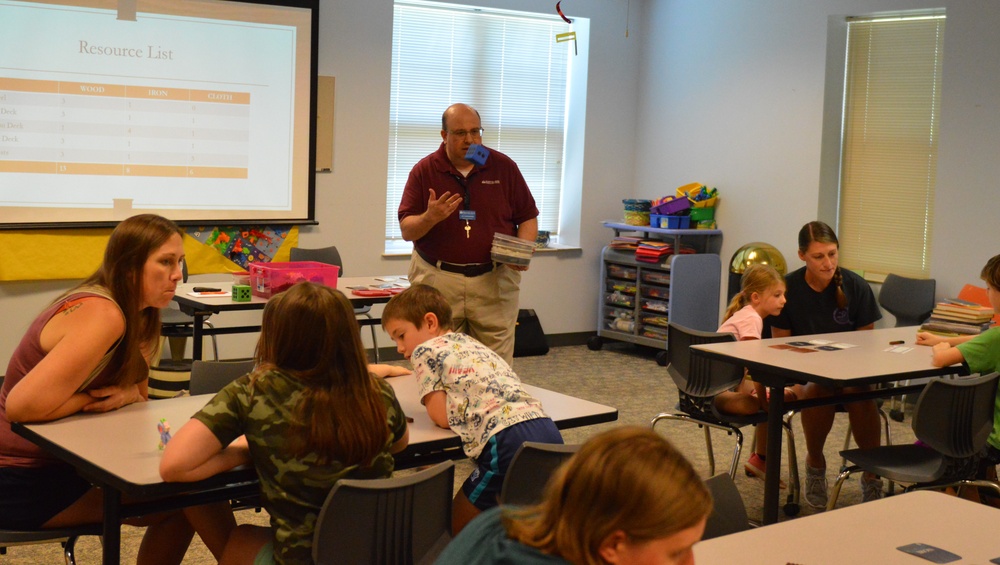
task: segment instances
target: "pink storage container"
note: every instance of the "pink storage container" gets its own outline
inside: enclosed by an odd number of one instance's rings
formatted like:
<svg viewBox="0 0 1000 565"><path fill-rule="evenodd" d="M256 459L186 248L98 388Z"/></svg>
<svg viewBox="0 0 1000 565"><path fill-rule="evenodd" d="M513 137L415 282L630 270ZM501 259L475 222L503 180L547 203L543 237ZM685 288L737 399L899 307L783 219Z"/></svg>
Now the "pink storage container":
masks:
<svg viewBox="0 0 1000 565"><path fill-rule="evenodd" d="M312 261L303 261L299 262L287 262L255 263L251 264L249 270L251 291L253 295L264 298L268 298L289 288L299 282L308 281L336 288L340 268L335 265Z"/></svg>

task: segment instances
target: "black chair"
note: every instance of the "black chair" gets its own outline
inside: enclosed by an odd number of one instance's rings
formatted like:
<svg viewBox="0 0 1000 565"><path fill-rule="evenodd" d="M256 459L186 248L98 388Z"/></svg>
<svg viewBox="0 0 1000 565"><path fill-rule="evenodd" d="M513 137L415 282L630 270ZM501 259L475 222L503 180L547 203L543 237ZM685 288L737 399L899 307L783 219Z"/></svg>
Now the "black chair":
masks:
<svg viewBox="0 0 1000 565"><path fill-rule="evenodd" d="M454 463L445 461L427 469L408 475L383 479L364 480L342 479L333 486L320 511L316 523L312 551L315 564L352 563L376 565L431 564L451 539L452 501L454 482Z"/></svg>
<svg viewBox="0 0 1000 565"><path fill-rule="evenodd" d="M311 248L291 247L290 252L290 261L315 261L340 267L339 277L345 277L342 259L336 246L321 248ZM375 361L380 362L377 338L377 326L381 324L381 319L371 316L371 306L354 307L354 315L364 317L358 320L359 325L370 327Z"/></svg>
<svg viewBox="0 0 1000 565"><path fill-rule="evenodd" d="M841 455L854 464L838 475L827 509L834 509L842 485L852 473L859 471L869 472L899 483L909 484L903 491L932 488L971 486L989 488L1000 494L1000 485L993 481L975 480L979 457L993 428L998 373L952 379L933 378L922 391L917 401L911 426L917 438L926 445L911 444L842 451Z"/></svg>
<svg viewBox="0 0 1000 565"><path fill-rule="evenodd" d="M86 535L102 536L102 526L100 523L62 528L25 531L0 529L0 555L5 555L8 546L49 542L61 542L63 547L63 556L67 565L75 565L75 544L78 537Z"/></svg>
<svg viewBox="0 0 1000 565"><path fill-rule="evenodd" d="M509 466L501 488L500 500L503 504L518 505L531 505L541 502L546 484L555 471L578 451L580 446L575 444L553 444L527 441L523 443L513 457Z"/></svg>
<svg viewBox="0 0 1000 565"><path fill-rule="evenodd" d="M186 314L176 307L168 307L160 309L161 321L161 336L166 337L170 345L172 360L176 363L183 361L184 352L187 338L193 337L194 327L194 320L193 316ZM217 361L219 357L216 335L210 335L212 343L214 357ZM186 283L188 279L187 261L182 261L182 281ZM207 318L203 322L208 328L215 328Z"/></svg>
<svg viewBox="0 0 1000 565"><path fill-rule="evenodd" d="M917 279L889 274L884 281L879 292L878 299L880 306L893 315L896 319L895 327L914 326L920 325L929 318L935 305L936 280L932 279ZM903 406L899 396L892 397L889 414L896 421L903 421L904 417Z"/></svg>
<svg viewBox="0 0 1000 565"><path fill-rule="evenodd" d="M728 474L734 481L742 450L743 440L742 427L767 422L768 414L762 410L750 415L738 415L722 413L715 407L714 398L720 393L731 389L738 385L744 376L744 367L690 354L690 346L730 341L735 341L735 337L729 333L706 332L692 329L670 322L668 326L667 371L678 388L679 402L674 412L659 413L650 421L653 429L660 420L682 421L697 425L704 430L709 467L709 475L715 475L715 462L710 430L717 429L737 437ZM794 437L788 418L782 422L786 438L790 482L788 497L784 510L787 515L798 514L800 491Z"/></svg>
<svg viewBox="0 0 1000 565"><path fill-rule="evenodd" d="M707 521L702 540L706 540L747 530L751 527L745 505L733 479L728 474L722 473L713 476L704 481L713 497L713 509Z"/></svg>
<svg viewBox="0 0 1000 565"><path fill-rule="evenodd" d="M255 365L254 360L226 361L205 361L195 360L192 365L190 377L190 395L215 394L231 381L252 371Z"/></svg>
<svg viewBox="0 0 1000 565"><path fill-rule="evenodd" d="M916 279L889 274L882 284L878 297L878 301L881 306L896 318L896 327L920 325L930 317L935 304L935 297L936 283L934 279Z"/></svg>

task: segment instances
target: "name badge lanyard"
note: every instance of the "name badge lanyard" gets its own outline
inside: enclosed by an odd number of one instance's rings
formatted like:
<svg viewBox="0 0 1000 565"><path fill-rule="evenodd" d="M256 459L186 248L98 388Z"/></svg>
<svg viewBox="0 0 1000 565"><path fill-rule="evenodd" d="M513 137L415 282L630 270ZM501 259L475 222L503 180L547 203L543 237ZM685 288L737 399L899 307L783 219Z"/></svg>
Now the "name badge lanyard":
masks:
<svg viewBox="0 0 1000 565"><path fill-rule="evenodd" d="M471 209L471 199L469 189L467 183L467 179L454 175L453 175L456 180L464 189L463 204L463 209L459 211L459 219L466 222L465 223L464 231L465 229L467 239L469 239L471 230L470 221L475 221L476 217L476 211Z"/></svg>

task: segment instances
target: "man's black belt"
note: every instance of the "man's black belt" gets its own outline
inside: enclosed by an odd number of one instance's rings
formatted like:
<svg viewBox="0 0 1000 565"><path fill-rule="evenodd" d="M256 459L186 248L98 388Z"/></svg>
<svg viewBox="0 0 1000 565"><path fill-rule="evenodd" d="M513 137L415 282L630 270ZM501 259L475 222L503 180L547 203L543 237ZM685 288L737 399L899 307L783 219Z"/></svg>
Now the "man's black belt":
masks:
<svg viewBox="0 0 1000 565"><path fill-rule="evenodd" d="M436 260L428 256L419 250L416 250L417 254L426 262L444 271L460 274L466 277L476 277L491 272L495 267L494 262L467 264L457 264Z"/></svg>

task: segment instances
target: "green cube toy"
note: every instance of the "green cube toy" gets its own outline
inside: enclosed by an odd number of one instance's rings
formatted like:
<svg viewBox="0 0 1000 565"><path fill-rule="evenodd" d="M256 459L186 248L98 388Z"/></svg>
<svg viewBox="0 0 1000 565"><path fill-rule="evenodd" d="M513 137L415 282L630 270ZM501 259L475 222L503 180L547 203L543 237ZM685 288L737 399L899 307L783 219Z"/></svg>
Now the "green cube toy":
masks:
<svg viewBox="0 0 1000 565"><path fill-rule="evenodd" d="M237 302L251 302L251 287L248 285L233 284L232 289L232 301Z"/></svg>

